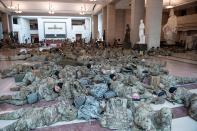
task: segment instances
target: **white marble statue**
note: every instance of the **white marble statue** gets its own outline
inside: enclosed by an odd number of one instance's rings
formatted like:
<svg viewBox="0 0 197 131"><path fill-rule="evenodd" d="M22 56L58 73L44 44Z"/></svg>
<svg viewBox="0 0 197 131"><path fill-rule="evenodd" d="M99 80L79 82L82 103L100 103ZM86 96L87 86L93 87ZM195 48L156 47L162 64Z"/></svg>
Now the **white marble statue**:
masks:
<svg viewBox="0 0 197 131"><path fill-rule="evenodd" d="M144 32L145 26L142 19L141 21L140 19L139 31L139 35L140 41L137 43L141 44L145 44L145 33Z"/></svg>
<svg viewBox="0 0 197 131"><path fill-rule="evenodd" d="M165 39L167 44L170 45L174 45L175 43L177 31L177 17L174 13L174 9L172 9L171 8L169 17L167 22L168 23L164 25L163 29L164 35L164 39Z"/></svg>

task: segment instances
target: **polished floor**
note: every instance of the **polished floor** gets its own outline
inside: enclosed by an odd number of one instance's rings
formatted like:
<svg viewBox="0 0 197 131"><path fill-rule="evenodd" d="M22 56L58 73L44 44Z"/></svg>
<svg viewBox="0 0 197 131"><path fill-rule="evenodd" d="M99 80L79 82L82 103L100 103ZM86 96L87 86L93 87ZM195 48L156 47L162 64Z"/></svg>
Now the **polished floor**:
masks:
<svg viewBox="0 0 197 131"><path fill-rule="evenodd" d="M152 106L154 110L158 110L162 108L163 107L167 107L171 108L172 111L174 116L172 123L172 131L197 131L197 121L195 121L188 116L186 107L185 109L182 104L173 104L166 101L164 104L160 105L150 105ZM194 61L186 59L173 57L169 58L170 57L155 57L154 60L157 60L164 61L167 63L166 67L172 75L190 77L197 77L197 66L196 61ZM108 131L109 129L102 128L99 124L99 123L95 121L91 121L75 120L76 121L68 122L59 122L48 127L42 127L35 130L39 131ZM17 85L16 84L13 78L7 78L5 79L0 79L0 96L4 94L10 94L14 93L9 90L13 86ZM22 108L19 106L15 106L7 104L0 104L0 114L9 111L11 111ZM25 61L0 61L0 69L5 69L18 63L22 63ZM25 108L30 107L35 107L35 106L39 107L47 105L54 104L54 100L48 103L42 101L32 105L26 105L22 106ZM197 84L190 84L185 86L187 88L192 92L197 93ZM16 121L12 121L0 120L0 129L14 122ZM12 55L16 53L2 52L0 52L0 56Z"/></svg>
<svg viewBox="0 0 197 131"><path fill-rule="evenodd" d="M197 61L197 51L195 50L191 51L187 51L184 53L176 53L172 54L173 57L187 59Z"/></svg>

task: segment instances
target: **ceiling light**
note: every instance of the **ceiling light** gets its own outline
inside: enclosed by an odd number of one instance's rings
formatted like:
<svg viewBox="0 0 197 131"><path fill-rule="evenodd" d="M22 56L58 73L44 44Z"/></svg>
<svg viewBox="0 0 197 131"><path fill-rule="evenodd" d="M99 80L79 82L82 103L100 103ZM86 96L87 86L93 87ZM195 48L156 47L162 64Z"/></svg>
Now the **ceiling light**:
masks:
<svg viewBox="0 0 197 131"><path fill-rule="evenodd" d="M10 6L7 7L12 10L15 9L15 8L12 3L12 0L11 1Z"/></svg>
<svg viewBox="0 0 197 131"><path fill-rule="evenodd" d="M47 13L51 14L55 14L56 13L52 10L48 10L50 11Z"/></svg>
<svg viewBox="0 0 197 131"><path fill-rule="evenodd" d="M98 1L96 0L89 0L92 2Z"/></svg>
<svg viewBox="0 0 197 131"><path fill-rule="evenodd" d="M19 9L19 3L18 6L17 10L15 10L15 13L19 14L23 12Z"/></svg>
<svg viewBox="0 0 197 131"><path fill-rule="evenodd" d="M174 8L174 6L170 5L166 6L167 10L168 9Z"/></svg>
<svg viewBox="0 0 197 131"><path fill-rule="evenodd" d="M78 14L82 15L85 15L85 12L82 11Z"/></svg>
<svg viewBox="0 0 197 131"><path fill-rule="evenodd" d="M173 6L171 0L169 0L169 4L164 8L170 9L175 7Z"/></svg>
<svg viewBox="0 0 197 131"><path fill-rule="evenodd" d="M15 13L19 14L23 12L21 10L17 10L16 9Z"/></svg>
<svg viewBox="0 0 197 131"><path fill-rule="evenodd" d="M79 14L81 15L85 15L86 7L85 9L85 6L83 10L83 6L81 6L81 10Z"/></svg>
<svg viewBox="0 0 197 131"><path fill-rule="evenodd" d="M52 15L52 14L56 14L55 13L52 6L51 1L49 1L49 9L48 13Z"/></svg>

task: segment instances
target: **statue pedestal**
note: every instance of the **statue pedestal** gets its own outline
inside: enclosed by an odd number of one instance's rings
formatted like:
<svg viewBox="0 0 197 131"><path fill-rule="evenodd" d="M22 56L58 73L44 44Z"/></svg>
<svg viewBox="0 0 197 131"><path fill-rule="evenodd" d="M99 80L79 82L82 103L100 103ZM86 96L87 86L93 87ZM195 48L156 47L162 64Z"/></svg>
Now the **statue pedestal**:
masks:
<svg viewBox="0 0 197 131"><path fill-rule="evenodd" d="M131 47L131 42L126 43L128 42L124 42L123 44L123 48L128 49L132 48Z"/></svg>
<svg viewBox="0 0 197 131"><path fill-rule="evenodd" d="M145 52L147 49L147 44L146 43L142 44L144 43L136 43L133 48L134 50L138 50L140 52L141 51Z"/></svg>

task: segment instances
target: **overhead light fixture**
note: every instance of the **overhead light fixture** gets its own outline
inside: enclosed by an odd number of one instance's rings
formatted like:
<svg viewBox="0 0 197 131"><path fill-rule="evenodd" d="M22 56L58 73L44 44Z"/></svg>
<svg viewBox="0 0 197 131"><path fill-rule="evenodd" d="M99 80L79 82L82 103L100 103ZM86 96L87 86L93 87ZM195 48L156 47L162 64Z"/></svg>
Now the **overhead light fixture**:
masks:
<svg viewBox="0 0 197 131"><path fill-rule="evenodd" d="M96 0L89 0L92 2L98 1Z"/></svg>
<svg viewBox="0 0 197 131"><path fill-rule="evenodd" d="M48 10L50 11L47 13L51 14L55 14L56 13L52 10Z"/></svg>
<svg viewBox="0 0 197 131"><path fill-rule="evenodd" d="M52 6L51 1L49 1L49 9L48 13L52 15L55 14L54 10Z"/></svg>
<svg viewBox="0 0 197 131"><path fill-rule="evenodd" d="M79 14L82 15L84 15L85 14L83 10L83 7L81 5L81 10Z"/></svg>
<svg viewBox="0 0 197 131"><path fill-rule="evenodd" d="M85 13L83 12L78 13L81 15L85 15Z"/></svg>
<svg viewBox="0 0 197 131"><path fill-rule="evenodd" d="M15 10L15 13L19 14L22 13L22 12L19 7L19 3L18 6L17 10Z"/></svg>
<svg viewBox="0 0 197 131"><path fill-rule="evenodd" d="M81 5L81 10L79 14L81 15L85 15L86 10L86 6L84 4L82 7Z"/></svg>
<svg viewBox="0 0 197 131"><path fill-rule="evenodd" d="M13 5L13 4L12 0L11 0L10 5L8 7L9 9L14 10L15 8Z"/></svg>
<svg viewBox="0 0 197 131"><path fill-rule="evenodd" d="M167 6L164 8L169 9L174 8L173 4L172 6L172 2L173 1L169 0L169 2Z"/></svg>

